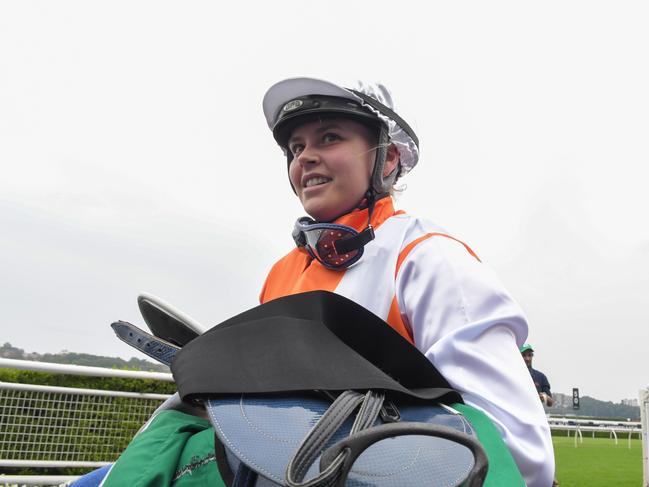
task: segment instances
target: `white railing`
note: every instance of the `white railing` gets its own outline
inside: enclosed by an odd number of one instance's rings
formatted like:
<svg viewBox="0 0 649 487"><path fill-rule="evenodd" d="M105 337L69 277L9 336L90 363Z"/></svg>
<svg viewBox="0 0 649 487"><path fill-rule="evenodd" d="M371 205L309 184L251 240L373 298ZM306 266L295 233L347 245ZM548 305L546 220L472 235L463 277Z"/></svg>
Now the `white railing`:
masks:
<svg viewBox="0 0 649 487"><path fill-rule="evenodd" d="M133 371L86 366L32 361L0 358L0 368L8 368L22 370L27 370L72 375L99 377L133 378L136 379L153 379L173 382L173 378L171 374L167 373L140 371Z"/></svg>
<svg viewBox="0 0 649 487"><path fill-rule="evenodd" d="M555 426L576 426L574 425L585 426L612 427L618 429L640 429L641 425L641 422L614 420L587 419L583 418L577 418L565 416L548 416L548 422L551 427Z"/></svg>
<svg viewBox="0 0 649 487"><path fill-rule="evenodd" d="M641 422L607 420L574 418L570 417L549 417L548 421L550 428L553 432L558 431L565 431L568 437L574 432L575 446L577 446L579 442L583 443L583 433L591 432L593 439L596 433L605 433L614 440L617 446L620 437L626 437L628 448L631 448L631 441L635 434L639 439L642 433Z"/></svg>
<svg viewBox="0 0 649 487"><path fill-rule="evenodd" d="M169 395L49 386L0 382L0 467L85 467L94 468L114 461L140 427L152 413ZM82 366L45 363L0 358L0 368L8 368L74 375L172 381L171 374L121 370ZM57 485L75 476L0 476L0 485Z"/></svg>

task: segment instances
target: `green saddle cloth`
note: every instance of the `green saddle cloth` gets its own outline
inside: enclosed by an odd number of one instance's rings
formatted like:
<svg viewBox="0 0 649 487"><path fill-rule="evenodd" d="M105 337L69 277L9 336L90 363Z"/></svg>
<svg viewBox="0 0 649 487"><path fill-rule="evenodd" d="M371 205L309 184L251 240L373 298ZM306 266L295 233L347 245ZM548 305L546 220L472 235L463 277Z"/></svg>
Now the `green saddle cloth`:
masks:
<svg viewBox="0 0 649 487"><path fill-rule="evenodd" d="M215 455L214 431L208 420L176 411L170 410L161 412L154 418L146 429L137 434L115 463L105 479L102 487L163 487L167 486L182 487L226 487L218 471Z"/></svg>

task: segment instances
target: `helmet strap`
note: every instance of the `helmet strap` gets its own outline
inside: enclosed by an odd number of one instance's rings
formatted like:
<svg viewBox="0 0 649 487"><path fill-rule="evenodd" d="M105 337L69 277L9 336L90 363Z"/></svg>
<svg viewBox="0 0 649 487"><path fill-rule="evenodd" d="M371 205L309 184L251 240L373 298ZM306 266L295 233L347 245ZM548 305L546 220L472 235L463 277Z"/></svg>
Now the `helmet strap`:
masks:
<svg viewBox="0 0 649 487"><path fill-rule="evenodd" d="M348 253L364 246L375 238L374 230L371 224L371 220L377 198L377 194L371 187L366 193L366 197L368 212L368 222L366 228L356 236L351 238L342 239L334 242L334 246L338 254Z"/></svg>
<svg viewBox="0 0 649 487"><path fill-rule="evenodd" d="M396 168L388 175L384 177L383 173L387 159L388 151L390 144L390 139L387 130L383 127L380 128L377 145L377 149L374 166L371 177L371 187L377 194L388 193L395 181L398 173L398 168Z"/></svg>

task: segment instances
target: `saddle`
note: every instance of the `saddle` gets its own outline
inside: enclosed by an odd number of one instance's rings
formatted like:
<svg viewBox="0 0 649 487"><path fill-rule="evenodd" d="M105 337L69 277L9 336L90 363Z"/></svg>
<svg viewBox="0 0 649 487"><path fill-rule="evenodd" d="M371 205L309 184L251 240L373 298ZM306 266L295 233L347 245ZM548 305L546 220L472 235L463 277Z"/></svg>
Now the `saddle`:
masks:
<svg viewBox="0 0 649 487"><path fill-rule="evenodd" d="M226 485L237 487L268 486L311 487L366 486L384 487L417 485L481 487L488 470L487 457L470 423L460 414L446 405L463 401L429 360L381 319L349 299L323 290L284 297L248 310L202 333L200 325L183 323L183 314L172 313L183 332L174 335L174 326L166 326L164 340L121 321L112 325L120 338L158 360L169 363L183 403L204 406L216 435L216 458L220 474ZM153 331L158 321L172 322L165 313L173 308L158 305L145 307L149 313L144 319Z"/></svg>

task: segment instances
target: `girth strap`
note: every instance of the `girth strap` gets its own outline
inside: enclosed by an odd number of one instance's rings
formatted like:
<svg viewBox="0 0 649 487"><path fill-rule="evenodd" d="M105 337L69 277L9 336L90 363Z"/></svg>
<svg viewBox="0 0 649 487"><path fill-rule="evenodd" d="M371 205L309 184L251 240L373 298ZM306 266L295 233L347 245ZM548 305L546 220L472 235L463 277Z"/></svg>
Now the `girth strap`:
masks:
<svg viewBox="0 0 649 487"><path fill-rule="evenodd" d="M351 429L350 435L372 426L375 422L383 404L384 394L379 392L369 391L364 395L354 391L345 391L338 397L320 419L299 447L296 453L288 464L286 472L286 486L291 487L333 487L338 481L346 454L346 452L342 452L323 470L316 476L305 482L302 482L309 468L321 454L325 445L360 404L360 410Z"/></svg>

